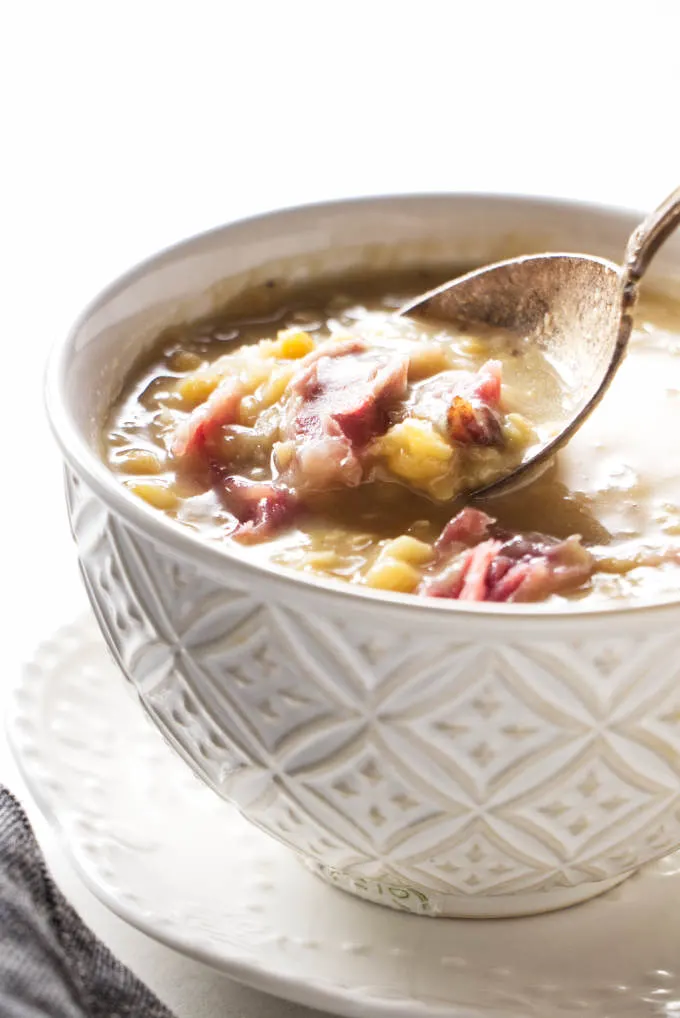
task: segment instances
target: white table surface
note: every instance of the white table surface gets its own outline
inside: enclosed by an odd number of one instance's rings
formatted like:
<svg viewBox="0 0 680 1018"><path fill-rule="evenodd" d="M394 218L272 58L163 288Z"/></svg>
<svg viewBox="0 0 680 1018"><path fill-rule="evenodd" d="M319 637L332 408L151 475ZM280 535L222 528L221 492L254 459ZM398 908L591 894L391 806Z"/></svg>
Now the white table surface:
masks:
<svg viewBox="0 0 680 1018"><path fill-rule="evenodd" d="M60 463L43 418L39 375L47 350L94 292L133 262L176 239L235 217L274 206L356 193L460 189L554 194L649 208L680 182L680 59L680 5L673 1L481 2L270 2L84 2L23 0L0 10L0 238L2 359L0 411L3 437L0 533L5 604L0 616L4 665L0 678L0 713L21 661L36 641L85 605L62 506ZM98 934L183 1018L300 1018L313 1013L238 986L141 935L107 912L81 884L27 796L0 733L0 777L26 803L57 881Z"/></svg>

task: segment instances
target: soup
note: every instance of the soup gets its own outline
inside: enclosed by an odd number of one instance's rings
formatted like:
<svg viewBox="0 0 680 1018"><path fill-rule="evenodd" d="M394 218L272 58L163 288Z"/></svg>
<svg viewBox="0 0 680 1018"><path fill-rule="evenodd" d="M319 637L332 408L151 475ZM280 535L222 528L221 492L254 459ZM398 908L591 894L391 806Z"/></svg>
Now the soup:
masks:
<svg viewBox="0 0 680 1018"><path fill-rule="evenodd" d="M640 302L629 354L603 403L544 475L517 493L471 500L466 493L493 481L554 432L568 402L568 387L537 347L496 332L474 333L394 315L409 298L455 273L435 277L424 273L326 284L293 293L275 283L252 296L248 314L232 308L214 319L165 332L129 379L104 426L103 441L105 461L133 493L209 541L245 543L253 557L371 587L442 598L503 601L625 600L665 596L678 590L680 542L680 483L674 467L675 432L680 422L680 306L652 296Z"/></svg>

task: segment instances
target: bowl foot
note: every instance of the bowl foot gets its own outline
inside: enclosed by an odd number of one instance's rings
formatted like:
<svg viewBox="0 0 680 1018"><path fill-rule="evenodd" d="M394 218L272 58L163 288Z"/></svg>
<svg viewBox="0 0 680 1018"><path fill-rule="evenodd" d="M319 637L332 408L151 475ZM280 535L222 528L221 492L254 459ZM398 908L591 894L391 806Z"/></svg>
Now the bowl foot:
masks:
<svg viewBox="0 0 680 1018"><path fill-rule="evenodd" d="M474 897L402 885L392 885L378 880L352 876L310 860L305 860L305 865L326 882L348 893L379 905L423 916L446 918L516 918L554 911L585 902L610 890L631 876L634 870L610 879L545 892Z"/></svg>

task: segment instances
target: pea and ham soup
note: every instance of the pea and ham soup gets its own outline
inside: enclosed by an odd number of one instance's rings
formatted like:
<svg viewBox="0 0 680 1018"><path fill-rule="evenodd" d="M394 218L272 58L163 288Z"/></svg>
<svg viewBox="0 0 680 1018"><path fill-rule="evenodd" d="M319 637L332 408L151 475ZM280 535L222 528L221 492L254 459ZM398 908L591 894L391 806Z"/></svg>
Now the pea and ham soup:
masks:
<svg viewBox="0 0 680 1018"><path fill-rule="evenodd" d="M627 599L670 595L680 584L680 485L673 462L680 421L680 308L659 298L641 303L630 352L604 402L545 474L520 491L494 498L472 500L466 495L504 474L559 428L569 390L537 347L498 332L470 333L449 325L398 317L399 306L441 279L424 273L320 285L314 291L288 291L274 282L251 296L250 314L237 318L235 308L205 322L166 331L129 381L110 414L103 435L105 461L133 493L211 541L238 541L256 558L370 587L436 598L499 602Z"/></svg>

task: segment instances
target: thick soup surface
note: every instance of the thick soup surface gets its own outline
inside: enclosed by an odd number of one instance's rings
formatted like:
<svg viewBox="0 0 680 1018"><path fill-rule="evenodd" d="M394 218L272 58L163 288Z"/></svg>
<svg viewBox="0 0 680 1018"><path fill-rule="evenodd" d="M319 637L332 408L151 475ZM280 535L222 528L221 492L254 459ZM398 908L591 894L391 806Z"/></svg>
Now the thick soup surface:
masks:
<svg viewBox="0 0 680 1018"><path fill-rule="evenodd" d="M420 274L282 295L276 310L237 321L228 317L166 333L127 384L104 427L104 458L123 483L151 505L212 541L243 540L253 556L369 586L437 597L502 601L543 600L562 606L565 599L655 599L680 591L680 481L674 460L680 421L680 307L663 298L648 298L639 305L630 352L604 401L547 473L520 492L466 505L465 491L494 479L555 429L569 395L558 375L536 348L501 335L458 333L452 327L395 319L394 309L440 279Z"/></svg>

